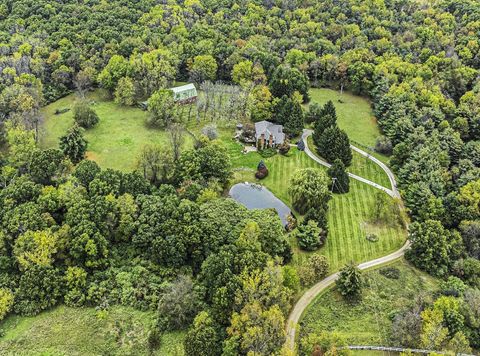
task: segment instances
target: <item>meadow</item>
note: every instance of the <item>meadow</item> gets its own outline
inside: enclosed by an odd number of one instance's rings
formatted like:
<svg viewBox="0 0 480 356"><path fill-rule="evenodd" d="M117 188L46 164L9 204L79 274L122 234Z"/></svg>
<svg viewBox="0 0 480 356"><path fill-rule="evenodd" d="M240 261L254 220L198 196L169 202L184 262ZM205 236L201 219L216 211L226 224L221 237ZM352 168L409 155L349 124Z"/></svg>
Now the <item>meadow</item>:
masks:
<svg viewBox="0 0 480 356"><path fill-rule="evenodd" d="M418 270L402 259L393 263L388 266L397 268L400 272L400 279L390 279L384 276L380 272L385 266L372 270L363 273L365 282L361 300L357 302L346 301L340 294L335 287L328 289L314 300L305 311L301 321L301 336L312 332L329 331L335 331L345 338L349 345L381 345L385 346L392 345L390 341L391 333L391 319L394 313L406 307L419 295L426 292L433 292L438 289L438 280Z"/></svg>
<svg viewBox="0 0 480 356"><path fill-rule="evenodd" d="M337 114L337 121L340 128L346 131L352 141L356 141L365 146L374 147L377 137L381 135L375 118L372 111L370 102L366 99L362 97L354 95L348 92L339 93L341 91L324 88L312 88L310 91L311 103L315 102L324 105L327 101L331 100L335 106Z"/></svg>
<svg viewBox="0 0 480 356"><path fill-rule="evenodd" d="M98 312L93 308L71 308L62 305L33 317L25 317L13 315L2 321L2 335L0 339L0 355L13 355L69 356L76 355L80 356L101 355L172 355L179 356L183 355L183 342L184 332L178 332L166 333L162 338L160 348L153 353L149 352L147 339L149 327L154 321L154 314L150 312L142 312L131 308L119 306L111 306L107 312Z"/></svg>

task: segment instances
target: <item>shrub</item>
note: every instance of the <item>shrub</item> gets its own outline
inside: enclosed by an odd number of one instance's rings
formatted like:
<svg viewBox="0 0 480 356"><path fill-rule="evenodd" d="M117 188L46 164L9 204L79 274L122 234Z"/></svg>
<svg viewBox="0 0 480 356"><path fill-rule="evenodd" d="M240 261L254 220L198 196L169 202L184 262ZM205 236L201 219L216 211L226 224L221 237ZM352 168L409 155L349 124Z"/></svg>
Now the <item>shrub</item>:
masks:
<svg viewBox="0 0 480 356"><path fill-rule="evenodd" d="M268 176L268 170L263 160L261 161L260 161L257 167L257 172L255 173L255 177L258 179L263 179Z"/></svg>
<svg viewBox="0 0 480 356"><path fill-rule="evenodd" d="M283 155L285 155L289 152L290 148L290 144L288 140L284 140L286 141L282 144L278 146L279 153Z"/></svg>
<svg viewBox="0 0 480 356"><path fill-rule="evenodd" d="M14 300L14 296L12 292L8 289L4 288L0 288L0 322L6 316L11 309L13 305Z"/></svg>
<svg viewBox="0 0 480 356"><path fill-rule="evenodd" d="M366 239L371 242L377 242L379 239L378 235L371 233L366 236Z"/></svg>
<svg viewBox="0 0 480 356"><path fill-rule="evenodd" d="M391 140L388 137L384 136L379 136L376 141L375 147L375 151L386 155L391 155L392 153L393 148Z"/></svg>
<svg viewBox="0 0 480 356"><path fill-rule="evenodd" d="M260 155L264 158L268 158L273 156L277 154L277 153L276 149L272 148L265 148L267 149L260 150L258 151Z"/></svg>
<svg viewBox="0 0 480 356"><path fill-rule="evenodd" d="M294 216L290 214L290 215L287 216L287 225L286 227L287 231L293 231L297 226L297 221Z"/></svg>
<svg viewBox="0 0 480 356"><path fill-rule="evenodd" d="M314 220L308 220L307 224L303 224L298 227L296 234L298 244L301 249L309 251L313 251L321 247L324 243L326 234L322 230Z"/></svg>
<svg viewBox="0 0 480 356"><path fill-rule="evenodd" d="M450 276L446 281L442 282L440 287L441 289L442 294L449 296L460 297L458 296L464 295L463 294L467 288L467 287L463 281L457 277L453 276Z"/></svg>
<svg viewBox="0 0 480 356"><path fill-rule="evenodd" d="M381 274L385 277L391 279L399 279L400 277L400 271L398 268L394 267L386 267L379 270L380 275Z"/></svg>
<svg viewBox="0 0 480 356"><path fill-rule="evenodd" d="M255 126L252 124L249 123L244 125L242 131L240 135L240 140L244 142L256 141L255 140Z"/></svg>
<svg viewBox="0 0 480 356"><path fill-rule="evenodd" d="M73 109L73 114L75 122L80 126L84 128L90 128L97 124L99 120L98 116L94 110L89 106L87 102L81 101L76 103Z"/></svg>

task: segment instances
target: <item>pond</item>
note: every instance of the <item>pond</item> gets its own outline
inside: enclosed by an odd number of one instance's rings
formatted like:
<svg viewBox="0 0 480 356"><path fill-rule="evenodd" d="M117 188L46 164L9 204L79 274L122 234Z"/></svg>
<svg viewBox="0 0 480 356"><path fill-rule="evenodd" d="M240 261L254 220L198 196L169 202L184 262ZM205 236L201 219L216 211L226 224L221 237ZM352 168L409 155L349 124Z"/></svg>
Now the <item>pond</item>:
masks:
<svg viewBox="0 0 480 356"><path fill-rule="evenodd" d="M243 205L248 209L263 209L274 208L279 216L284 226L287 224L287 217L292 214L290 208L285 204L266 188L260 185L246 182L247 183L238 183L231 187L229 194L232 198Z"/></svg>

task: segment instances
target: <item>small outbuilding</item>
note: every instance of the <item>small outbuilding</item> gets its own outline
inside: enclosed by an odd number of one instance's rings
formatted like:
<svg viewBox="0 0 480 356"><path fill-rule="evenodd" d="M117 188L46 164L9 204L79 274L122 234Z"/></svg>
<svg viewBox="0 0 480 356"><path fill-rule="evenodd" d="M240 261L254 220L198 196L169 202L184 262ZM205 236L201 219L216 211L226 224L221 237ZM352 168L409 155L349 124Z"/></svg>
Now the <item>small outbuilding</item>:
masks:
<svg viewBox="0 0 480 356"><path fill-rule="evenodd" d="M174 101L180 103L191 103L196 101L197 97L197 92L196 88L194 84L190 83L191 84L188 84L176 87L170 88L172 91L174 95Z"/></svg>
<svg viewBox="0 0 480 356"><path fill-rule="evenodd" d="M264 120L259 122L255 123L255 134L256 142L258 149L273 148L277 147L285 142L285 135L283 132L283 126L269 122Z"/></svg>

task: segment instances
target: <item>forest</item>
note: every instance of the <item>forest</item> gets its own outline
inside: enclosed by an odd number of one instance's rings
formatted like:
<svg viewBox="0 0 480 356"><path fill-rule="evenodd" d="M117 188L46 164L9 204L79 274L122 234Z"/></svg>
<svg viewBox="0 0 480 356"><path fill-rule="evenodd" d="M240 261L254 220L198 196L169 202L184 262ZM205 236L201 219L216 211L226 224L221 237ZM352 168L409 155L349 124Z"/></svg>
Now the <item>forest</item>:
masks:
<svg viewBox="0 0 480 356"><path fill-rule="evenodd" d="M310 355L318 344L332 355L350 354L334 333L304 334L296 352L285 347L285 323L299 293L328 275L328 261L316 255L299 273L289 265L296 252L276 213L269 210L249 210L225 196L234 174L233 156L217 139L215 128L191 133L194 120L269 121L280 123L293 144L307 125L314 128L313 140L325 159L334 164L328 174L342 175L353 160L348 135L336 125L335 108L328 104L322 107L311 103L310 88L328 88L369 98L381 133L375 144L375 152L384 155L395 174L409 220L407 261L441 281L440 291L418 298L392 316L396 346L471 353L480 348L480 3L475 0L329 0L319 1L241 0L107 0L0 0L0 320L12 315L36 315L55 306L93 307L102 312L116 305L154 312L155 319L148 331L147 348L152 355L161 345L163 333L183 329L185 355ZM148 146L142 150L136 170L123 171L103 167L88 158L85 132L100 121L88 95L100 89L115 103L129 108L148 101L146 125L168 136L169 148ZM304 249L321 247L328 233L326 218L331 197L326 175L306 169L293 176L288 193L300 217L294 236L304 239ZM75 92L76 98L73 112L75 123L53 148L41 148L42 108ZM169 90L177 82L192 82L202 91L194 115L186 106L178 109ZM357 278L354 265L342 269L346 278ZM186 147L182 129L194 137L191 147ZM347 297L357 298L358 290L341 289Z"/></svg>

